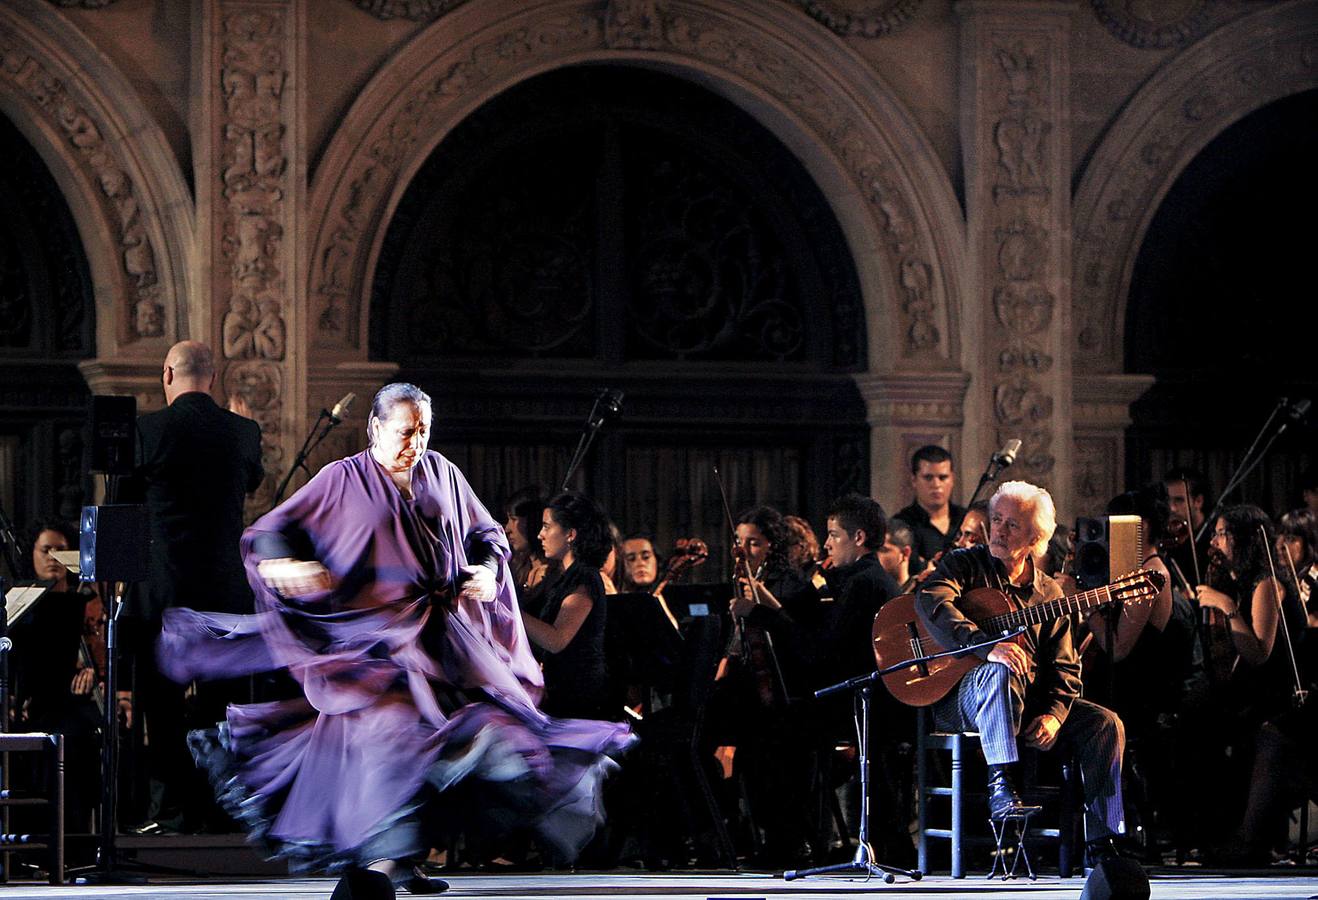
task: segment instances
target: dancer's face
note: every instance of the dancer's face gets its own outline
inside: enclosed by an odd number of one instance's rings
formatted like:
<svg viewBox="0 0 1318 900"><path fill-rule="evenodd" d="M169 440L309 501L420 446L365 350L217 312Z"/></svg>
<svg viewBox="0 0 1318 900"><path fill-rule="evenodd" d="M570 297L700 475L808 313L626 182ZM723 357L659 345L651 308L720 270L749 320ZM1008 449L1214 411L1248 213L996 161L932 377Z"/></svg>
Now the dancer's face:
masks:
<svg viewBox="0 0 1318 900"><path fill-rule="evenodd" d="M404 472L413 468L421 459L428 443L432 414L429 404L417 404L406 400L393 405L385 419L373 417L371 421L374 440L371 451L374 458L389 472Z"/></svg>

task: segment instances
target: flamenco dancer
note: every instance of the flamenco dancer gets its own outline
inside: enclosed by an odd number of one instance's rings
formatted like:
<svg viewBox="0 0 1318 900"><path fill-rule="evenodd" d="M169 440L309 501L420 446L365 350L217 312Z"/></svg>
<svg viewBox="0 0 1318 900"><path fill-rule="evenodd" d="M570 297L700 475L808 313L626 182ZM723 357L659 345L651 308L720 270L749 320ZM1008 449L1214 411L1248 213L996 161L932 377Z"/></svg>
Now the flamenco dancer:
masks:
<svg viewBox="0 0 1318 900"><path fill-rule="evenodd" d="M456 830L487 835L528 827L566 859L574 858L602 820L601 782L634 738L624 724L547 717L536 708L544 685L517 608L505 536L453 463L426 448L432 421L431 399L413 384L395 383L377 392L368 424L369 449L328 465L289 500L254 523L241 538L244 561L258 604L253 617L180 610L168 612L158 651L162 669L177 679L232 677L285 667L303 691L296 699L231 707L217 730L190 735L193 755L209 772L224 807L295 871L342 873L334 897L393 897L396 885L416 894L442 892L448 884L422 876L415 864Z"/></svg>

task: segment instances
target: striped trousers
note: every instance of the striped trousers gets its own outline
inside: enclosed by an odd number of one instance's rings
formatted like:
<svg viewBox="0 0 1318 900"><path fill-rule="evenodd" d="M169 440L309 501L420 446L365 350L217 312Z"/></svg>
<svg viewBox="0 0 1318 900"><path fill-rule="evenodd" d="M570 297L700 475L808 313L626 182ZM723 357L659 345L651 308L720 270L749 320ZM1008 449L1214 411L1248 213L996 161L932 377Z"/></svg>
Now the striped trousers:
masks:
<svg viewBox="0 0 1318 900"><path fill-rule="evenodd" d="M1080 771L1084 787L1086 840L1092 840L1125 832L1121 785L1121 770L1125 741L1124 727L1119 717L1107 708L1079 698L1074 700L1059 732L1054 749L1072 756ZM1019 758L1016 736L1021 728L1026 684L1022 678L1013 675L1005 664L986 662L969 671L955 691L932 706L933 719L938 730L953 732L978 732L987 764L1000 765L1016 762Z"/></svg>

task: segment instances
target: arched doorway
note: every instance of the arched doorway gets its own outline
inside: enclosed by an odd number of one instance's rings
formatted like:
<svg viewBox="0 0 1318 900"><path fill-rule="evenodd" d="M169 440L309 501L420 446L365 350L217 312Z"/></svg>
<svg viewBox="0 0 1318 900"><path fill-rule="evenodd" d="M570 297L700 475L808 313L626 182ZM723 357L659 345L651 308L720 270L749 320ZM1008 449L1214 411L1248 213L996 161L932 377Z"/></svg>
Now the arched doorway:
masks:
<svg viewBox="0 0 1318 900"><path fill-rule="evenodd" d="M866 413L851 375L866 366L865 326L857 275L836 217L800 163L774 136L730 102L688 81L635 67L594 65L561 69L523 82L484 105L445 137L409 185L384 239L372 289L371 346L373 358L399 362L402 376L429 386L436 398L437 444L464 467L480 494L493 500L529 483L558 486L595 388L616 387L628 392L625 417L607 432L578 483L601 499L624 529L654 531L662 542L692 532L718 543L724 534L711 468L719 464L735 504L766 502L819 518L833 493L868 489Z"/></svg>
<svg viewBox="0 0 1318 900"><path fill-rule="evenodd" d="M1223 486L1279 397L1316 397L1318 378L1312 359L1312 336L1318 333L1318 305L1313 300L1311 261L1313 250L1312 210L1318 202L1318 179L1311 162L1318 157L1318 90L1309 90L1274 101L1240 119L1215 138L1184 168L1160 205L1143 240L1134 267L1125 324L1127 370L1155 374L1157 383L1133 408L1130 472L1139 482L1157 477L1174 465L1189 465L1204 471L1213 485ZM1296 427L1276 443L1268 459L1230 500L1255 502L1277 514L1300 504L1295 488L1301 467L1312 462L1313 428Z"/></svg>
<svg viewBox="0 0 1318 900"><path fill-rule="evenodd" d="M0 171L0 386L0 502L18 524L56 515L76 521L88 491L84 479L85 420L90 393L76 363L95 354L95 309L87 260L67 203L42 159L7 117L0 116L0 155L7 163Z"/></svg>

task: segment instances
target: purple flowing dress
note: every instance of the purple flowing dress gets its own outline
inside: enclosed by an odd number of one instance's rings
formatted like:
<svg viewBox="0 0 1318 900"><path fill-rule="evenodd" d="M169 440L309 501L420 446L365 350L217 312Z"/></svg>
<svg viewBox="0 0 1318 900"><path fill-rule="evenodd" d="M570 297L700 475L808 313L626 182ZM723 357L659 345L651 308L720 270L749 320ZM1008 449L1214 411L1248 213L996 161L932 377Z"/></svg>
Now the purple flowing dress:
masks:
<svg viewBox="0 0 1318 900"><path fill-rule="evenodd" d="M634 738L624 724L547 717L537 709L544 681L528 645L506 561L509 553L502 529L483 507L456 466L431 450L413 470L413 499L406 499L367 451L328 465L289 500L253 524L242 536L243 557L257 601L256 615L241 616L168 609L158 649L162 671L179 680L232 677L284 668L302 688L302 696L291 700L230 706L221 727L189 738L197 762L208 769L224 807L296 871L336 871L383 858L404 859L422 854L457 829L484 834L530 827L570 860L590 838L601 819L601 781ZM294 599L268 590L256 569L261 559L291 547L300 558L320 560L334 579L330 590ZM457 598L461 568L485 564L497 573L498 595L489 603Z"/></svg>

